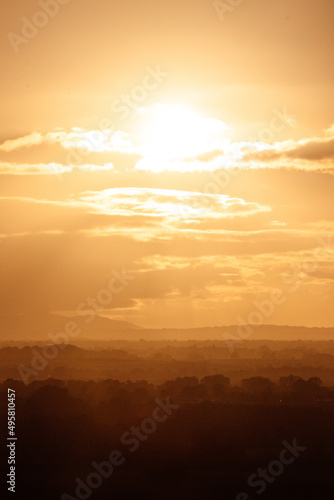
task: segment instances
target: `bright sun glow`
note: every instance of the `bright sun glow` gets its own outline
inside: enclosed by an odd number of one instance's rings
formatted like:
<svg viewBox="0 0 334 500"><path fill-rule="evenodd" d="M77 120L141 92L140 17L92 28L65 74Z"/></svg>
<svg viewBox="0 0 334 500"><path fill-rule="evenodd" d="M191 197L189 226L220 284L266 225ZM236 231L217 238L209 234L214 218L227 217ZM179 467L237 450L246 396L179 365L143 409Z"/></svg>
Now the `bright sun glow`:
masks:
<svg viewBox="0 0 334 500"><path fill-rule="evenodd" d="M138 110L142 113L144 119L144 123L141 130L141 142L144 154L149 156L165 160L170 160L191 158L219 147L224 139L224 134L228 128L226 124L216 119L202 117L190 109L178 105L168 104L157 104L154 108Z"/></svg>

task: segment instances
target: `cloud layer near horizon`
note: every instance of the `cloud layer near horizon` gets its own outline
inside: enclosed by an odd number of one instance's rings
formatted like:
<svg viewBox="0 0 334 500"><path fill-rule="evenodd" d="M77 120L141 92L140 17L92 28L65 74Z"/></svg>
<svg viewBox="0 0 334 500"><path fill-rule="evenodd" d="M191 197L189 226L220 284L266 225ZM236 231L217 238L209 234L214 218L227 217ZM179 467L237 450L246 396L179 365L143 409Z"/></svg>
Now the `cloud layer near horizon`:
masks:
<svg viewBox="0 0 334 500"><path fill-rule="evenodd" d="M0 237L0 252L4 270L0 291L1 300L8 314L57 310L73 314L79 303L97 295L106 285L111 269L126 268L136 279L109 305L101 307L100 313L118 319L127 319L144 326L199 326L235 323L239 317L247 318L255 308L254 304L268 300L273 292L281 291L286 300L274 312L269 322L300 324L301 313L307 324L330 324L332 320L331 295L334 283L334 213L326 211L326 195L318 209L319 213L300 211L304 218L290 210L298 200L294 192L285 194L285 203L289 208L285 213L279 201L264 191L257 191L246 181L247 189L257 200L262 192L261 203L226 195L209 195L196 192L150 188L113 188L81 191L61 199L48 199L44 196L0 196L1 212L5 214ZM237 178L239 190L245 181L241 176ZM59 193L67 186L65 182L58 186ZM23 283L18 294L17 283ZM321 210L324 218L319 220Z"/></svg>

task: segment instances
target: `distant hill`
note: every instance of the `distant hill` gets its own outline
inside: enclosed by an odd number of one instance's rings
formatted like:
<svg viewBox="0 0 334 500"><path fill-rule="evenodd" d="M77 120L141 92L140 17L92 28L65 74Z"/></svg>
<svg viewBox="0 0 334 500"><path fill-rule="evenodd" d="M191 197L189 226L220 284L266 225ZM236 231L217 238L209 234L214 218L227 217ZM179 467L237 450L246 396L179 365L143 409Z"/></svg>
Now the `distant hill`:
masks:
<svg viewBox="0 0 334 500"><path fill-rule="evenodd" d="M285 326L271 325L251 326L247 329L240 330L237 325L231 325L229 326L224 326L184 329L174 329L170 328L154 329L144 329L128 331L126 339L131 340L138 340L142 339L147 340L225 340L229 338L236 340L283 340L334 340L334 328L311 328L300 326ZM121 339L121 337L110 337L117 338Z"/></svg>
<svg viewBox="0 0 334 500"><path fill-rule="evenodd" d="M9 340L14 341L34 340L47 341L49 333L56 334L64 331L67 322L76 322L81 331L75 339L112 340L129 340L134 341L143 339L148 340L225 340L229 338L233 340L300 340L334 340L334 328L322 328L316 327L265 325L244 327L240 329L237 325L182 329L173 328L147 329L126 321L120 321L96 316L92 318L91 322L86 322L89 318L85 316L67 317L55 314L38 315L0 316L0 340L5 341Z"/></svg>
<svg viewBox="0 0 334 500"><path fill-rule="evenodd" d="M65 327L68 322L76 322L78 326L81 330L80 337L91 338L108 339L112 332L121 332L131 330L139 330L141 327L126 321L122 321L114 320L98 316L95 316L90 323L84 321L89 319L88 316L67 317L56 314L46 314L42 315L28 315L6 316L0 316L0 340L46 340L49 333L56 334L60 332L64 332Z"/></svg>
<svg viewBox="0 0 334 500"><path fill-rule="evenodd" d="M220 326L203 328L189 329L175 329L149 330L154 337L154 331L159 336L163 335L166 338L175 338L181 340L191 339L198 340L208 340L212 339L223 340L230 338L234 340L277 340L334 340L334 327L330 328L324 328L316 327L312 328L300 326L263 325L255 326L248 325L241 328L236 325L230 325L228 326ZM148 330L141 330L139 335L141 335Z"/></svg>

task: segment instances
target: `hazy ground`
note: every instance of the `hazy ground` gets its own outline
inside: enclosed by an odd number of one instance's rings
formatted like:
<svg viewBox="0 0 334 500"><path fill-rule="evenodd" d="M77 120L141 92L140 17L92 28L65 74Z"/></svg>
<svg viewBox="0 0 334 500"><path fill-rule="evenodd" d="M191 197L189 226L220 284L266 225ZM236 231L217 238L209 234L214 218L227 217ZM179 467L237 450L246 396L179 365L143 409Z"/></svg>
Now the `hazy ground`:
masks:
<svg viewBox="0 0 334 500"><path fill-rule="evenodd" d="M264 499L307 499L326 498L333 492L334 438L334 340L262 340L229 338L224 340L90 340L76 339L56 345L49 342L3 342L0 351L0 375L1 421L6 422L8 389L15 391L16 431L16 498L21 500L86 499L109 500L117 497L128 500L185 499L198 500L215 499L251 500L260 496ZM8 469L7 457L3 454L1 460L2 470ZM6 437L6 426L2 426L3 442Z"/></svg>

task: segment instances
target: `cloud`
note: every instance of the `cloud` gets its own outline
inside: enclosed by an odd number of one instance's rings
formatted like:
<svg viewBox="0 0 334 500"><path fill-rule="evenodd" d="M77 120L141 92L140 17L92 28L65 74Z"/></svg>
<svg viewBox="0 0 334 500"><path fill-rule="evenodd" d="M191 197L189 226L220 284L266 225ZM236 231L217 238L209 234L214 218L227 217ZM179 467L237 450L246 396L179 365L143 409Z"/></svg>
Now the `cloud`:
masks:
<svg viewBox="0 0 334 500"><path fill-rule="evenodd" d="M1 163L0 161L0 174L23 175L50 175L61 176L64 174L74 171L84 171L89 172L106 171L110 171L114 169L114 167L110 162L103 165L90 164L72 165L65 165L57 163L41 164L17 164Z"/></svg>
<svg viewBox="0 0 334 500"><path fill-rule="evenodd" d="M0 145L0 151L8 152L19 149L43 144L59 144L66 149L74 148L91 151L128 151L132 146L130 136L124 132L120 131L114 131L110 129L98 130L85 130L78 127L74 127L68 131L60 129L55 131L46 133L34 132L28 135L15 139L7 140Z"/></svg>
<svg viewBox="0 0 334 500"><path fill-rule="evenodd" d="M298 158L304 160L311 161L331 159L334 159L334 137L328 140L312 140L306 143L298 145L294 148L286 152L285 155L289 158Z"/></svg>
<svg viewBox="0 0 334 500"><path fill-rule="evenodd" d="M10 152L17 149L30 147L34 145L38 145L43 143L44 140L43 135L37 132L30 133L32 134L15 139L6 140L5 142L0 145L0 151Z"/></svg>
<svg viewBox="0 0 334 500"><path fill-rule="evenodd" d="M70 172L76 167L86 171L103 170L110 170L111 166L117 171L152 173L171 172L177 173L204 172L214 172L224 169L238 168L243 169L283 168L291 170L301 170L333 174L334 144L334 125L323 132L323 136L296 140L289 140L268 144L260 141L254 142L233 142L227 136L219 121L218 126L213 119L215 125L208 126L208 136L202 142L191 135L191 128L188 132L183 149L183 142L178 139L178 134L174 138L174 152L179 154L169 155L163 151L173 150L169 145L170 137L160 137L161 143L156 149L152 146L153 150L134 133L132 135L121 131L106 129L102 131L73 128L68 131L58 130L42 134L38 132L19 138L5 141L0 147L0 173L28 175L33 174L49 174ZM202 119L195 132L199 134L211 119Z"/></svg>
<svg viewBox="0 0 334 500"><path fill-rule="evenodd" d="M232 142L228 139L220 137L219 144L216 143L214 148L194 156L173 159L145 156L135 165L137 169L146 171L161 172L166 170L175 172L208 171L214 171L236 167L243 169L276 168L284 168L329 173L334 174L333 164L334 154L334 125L332 127L324 131L324 137L318 137L296 140L277 142L272 145L261 141L249 142Z"/></svg>
<svg viewBox="0 0 334 500"><path fill-rule="evenodd" d="M134 148L130 136L124 132L120 131L112 131L111 129L99 130L86 130L79 128L74 128L69 132L63 132L47 134L46 136L46 140L58 142L66 149L76 149L93 152L105 152L103 151L115 152L134 153Z"/></svg>
<svg viewBox="0 0 334 500"><path fill-rule="evenodd" d="M288 251L308 248L316 238L334 231L331 220L313 223L311 219L298 223L298 216L294 224L278 221L271 207L265 204L247 201L241 198L224 195L206 195L194 192L163 189L135 188L112 188L106 190L82 192L60 200L52 200L29 197L0 197L0 205L2 213L6 213L6 219L2 222L1 232L10 235L28 233L38 233L52 231L81 233L90 237L111 237L118 235L142 241L156 240L173 242L176 248L183 244L189 249L195 240L198 252L213 254L217 249L225 255L230 252L239 254L263 252Z"/></svg>
<svg viewBox="0 0 334 500"><path fill-rule="evenodd" d="M108 190L83 192L63 200L52 200L23 197L0 197L1 212L8 214L3 226L3 232L18 234L26 232L57 231L68 231L83 232L91 236L106 236L114 234L124 234L128 237L146 240L158 237L170 239L183 232L206 238L206 233L218 234L223 230L224 220L231 221L238 218L242 219L269 212L270 208L254 202L247 202L242 199L229 197L225 195L207 195L184 191L141 188L113 188Z"/></svg>
<svg viewBox="0 0 334 500"><path fill-rule="evenodd" d="M323 132L325 137L319 137L304 139L296 141L289 140L280 143L276 143L272 146L261 143L257 143L249 144L243 148L244 154L241 160L244 164L254 168L259 166L259 163L267 167L268 163L276 167L295 168L295 169L310 170L334 174L333 164L334 156L334 125Z"/></svg>
<svg viewBox="0 0 334 500"><path fill-rule="evenodd" d="M221 219L231 217L243 217L257 213L270 211L270 207L261 205L255 202L247 202L239 198L232 198L226 195L208 195L200 193L186 191L140 188L114 188L96 192L88 192L80 195L79 200L89 205L95 211L100 211L111 214L128 216L129 215L148 215L153 217L158 216L168 219L186 219L196 221L212 219Z"/></svg>
<svg viewBox="0 0 334 500"><path fill-rule="evenodd" d="M114 131L107 129L102 131L94 130L85 130L73 127L70 131L58 130L42 134L37 132L15 139L7 140L0 145L0 173L25 175L38 174L42 175L69 172L76 168L87 171L95 171L99 169L111 170L114 156L118 161L120 169L127 165L129 156L134 155L138 159L134 148L128 135L121 131Z"/></svg>
<svg viewBox="0 0 334 500"><path fill-rule="evenodd" d="M1 225L9 234L0 244L3 275L0 286L0 298L5 309L12 313L25 311L54 310L71 311L87 297L93 297L108 283L111 269L125 268L136 278L104 313L113 316L114 310L125 319L131 310L134 321L159 325L159 318L168 311L168 321L161 326L182 325L189 326L187 315L198 325L234 323L239 314L248 314L253 310L252 301L265 301L274 289L286 290L293 285L300 274L302 281L299 291L289 297L289 307L297 308L301 293L306 294L303 306L311 307L317 292L317 305L324 313L330 290L334 269L334 243L327 236L334 233L334 224L326 221L306 225L302 228L266 230L203 230L202 226L194 232L180 230L176 220L172 224L159 214L159 207L153 209L153 216L147 209L153 205L166 202L165 193L139 193L131 191L121 200L115 195L114 205L108 203L112 193L85 192L62 201L39 200L21 197L0 199L0 211L7 214ZM305 275L305 268L319 245L321 237L333 250L319 256L319 265L315 271ZM292 278L288 284L282 282L282 273L291 273ZM136 209L138 203L144 205L139 213ZM17 282L23 283L18 295ZM114 206L121 214L113 214ZM210 222L220 222L214 216ZM231 219L238 222L240 216ZM133 196L136 201L128 203Z"/></svg>

